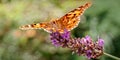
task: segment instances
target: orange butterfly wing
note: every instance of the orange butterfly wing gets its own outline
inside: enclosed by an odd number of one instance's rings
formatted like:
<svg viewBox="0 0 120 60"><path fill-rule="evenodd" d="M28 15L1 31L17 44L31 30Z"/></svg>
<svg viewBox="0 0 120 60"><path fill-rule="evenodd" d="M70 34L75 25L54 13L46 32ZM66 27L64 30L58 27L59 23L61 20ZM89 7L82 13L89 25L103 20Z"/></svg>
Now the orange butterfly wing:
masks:
<svg viewBox="0 0 120 60"><path fill-rule="evenodd" d="M21 26L20 29L25 29L23 30L30 29L41 29L41 28L47 31L47 32L56 31L63 32L65 28L66 29L69 31L76 27L79 23L80 21L79 16L81 16L85 10L89 7L90 7L91 3L86 3L86 4L75 9L71 11L59 19L53 20L54 21L40 23L27 25Z"/></svg>
<svg viewBox="0 0 120 60"><path fill-rule="evenodd" d="M56 31L63 32L65 28L66 29L69 31L73 29L78 26L78 25L80 21L80 17L84 12L87 8L91 6L91 3L86 3L86 4L75 9L71 11L59 19L57 20L51 21L54 22L53 26L55 24L58 28L52 31L58 30Z"/></svg>
<svg viewBox="0 0 120 60"><path fill-rule="evenodd" d="M78 26L78 25L80 21L80 17L84 12L87 8L91 6L91 3L86 3L86 4L75 9L71 11L59 19L61 21L62 25L64 25L63 29L65 29L65 28L69 30L71 30L77 26Z"/></svg>

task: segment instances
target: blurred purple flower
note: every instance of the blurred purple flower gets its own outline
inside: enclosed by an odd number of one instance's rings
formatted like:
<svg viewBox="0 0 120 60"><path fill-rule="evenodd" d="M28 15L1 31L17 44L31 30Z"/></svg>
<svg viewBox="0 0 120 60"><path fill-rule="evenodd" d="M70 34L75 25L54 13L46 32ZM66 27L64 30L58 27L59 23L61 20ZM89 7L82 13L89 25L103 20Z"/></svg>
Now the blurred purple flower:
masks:
<svg viewBox="0 0 120 60"><path fill-rule="evenodd" d="M99 46L103 46L104 44L104 40L102 39L98 39L98 44Z"/></svg>
<svg viewBox="0 0 120 60"><path fill-rule="evenodd" d="M51 33L50 35L51 41L52 39L52 44L56 46L66 47L71 49L73 52L73 53L77 53L79 55L83 55L87 57L89 59L93 58L97 58L103 54L103 50L104 40L102 39L98 39L98 41L94 42L92 40L90 36L88 36L88 35L82 38L71 38L70 36L70 32L66 30L62 33L56 32Z"/></svg>
<svg viewBox="0 0 120 60"><path fill-rule="evenodd" d="M87 50L86 53L87 58L90 59L92 54L92 51L91 50Z"/></svg>

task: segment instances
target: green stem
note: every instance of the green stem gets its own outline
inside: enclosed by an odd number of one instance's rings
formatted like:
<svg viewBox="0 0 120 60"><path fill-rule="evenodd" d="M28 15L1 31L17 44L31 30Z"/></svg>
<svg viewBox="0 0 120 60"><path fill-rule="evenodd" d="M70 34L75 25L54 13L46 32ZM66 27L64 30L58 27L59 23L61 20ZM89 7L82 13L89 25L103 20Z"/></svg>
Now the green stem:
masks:
<svg viewBox="0 0 120 60"><path fill-rule="evenodd" d="M112 58L118 60L120 60L120 58L117 57L104 52L103 54Z"/></svg>

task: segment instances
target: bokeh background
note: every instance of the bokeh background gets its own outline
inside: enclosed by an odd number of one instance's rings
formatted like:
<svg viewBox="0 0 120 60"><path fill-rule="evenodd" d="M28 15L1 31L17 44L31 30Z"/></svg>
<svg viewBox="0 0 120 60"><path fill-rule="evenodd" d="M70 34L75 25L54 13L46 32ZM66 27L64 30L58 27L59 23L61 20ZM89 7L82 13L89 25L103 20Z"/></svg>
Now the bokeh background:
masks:
<svg viewBox="0 0 120 60"><path fill-rule="evenodd" d="M43 22L50 21L50 20L55 18L59 18L68 12L81 5L85 4L88 0L0 0L0 60L88 60L83 56L79 56L75 54L72 55L70 50L66 48L56 47L52 45L50 40L49 37L49 33L45 32L44 30L26 30L24 31L19 29L19 26L27 24ZM98 36L104 39L105 41L104 51L115 56L120 57L120 0L93 0L92 3L93 3L91 7L85 11L85 12L81 17L81 21L78 27L71 31L72 36L75 37L84 37L85 35L89 35L95 40L96 40ZM99 60L115 60L104 55L100 57Z"/></svg>

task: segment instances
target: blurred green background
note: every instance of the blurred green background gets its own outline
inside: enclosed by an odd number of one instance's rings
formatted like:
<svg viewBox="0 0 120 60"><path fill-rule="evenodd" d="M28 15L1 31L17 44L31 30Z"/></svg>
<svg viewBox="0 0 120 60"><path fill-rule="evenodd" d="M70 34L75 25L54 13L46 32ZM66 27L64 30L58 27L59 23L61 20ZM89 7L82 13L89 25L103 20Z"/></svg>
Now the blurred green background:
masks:
<svg viewBox="0 0 120 60"><path fill-rule="evenodd" d="M0 60L88 60L83 56L79 56L75 54L72 55L70 50L66 48L62 48L58 47L58 48L52 45L50 40L49 37L49 33L48 33L43 30L28 30L24 31L19 29L19 26L27 24L36 23L47 21L51 21L50 20L55 18L59 18L65 14L66 13L81 5L85 4L88 0L0 0ZM96 40L98 36L104 39L105 41L104 51L113 55L120 57L120 0L93 0L92 3L93 3L91 7L85 11L85 12L81 17L81 21L78 27L71 31L71 34L75 37L84 37L85 35L89 35L95 40ZM100 60L115 60L103 55L104 56L100 57Z"/></svg>

